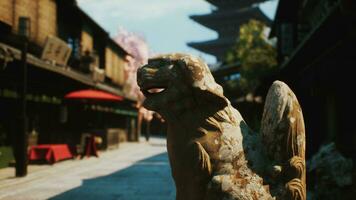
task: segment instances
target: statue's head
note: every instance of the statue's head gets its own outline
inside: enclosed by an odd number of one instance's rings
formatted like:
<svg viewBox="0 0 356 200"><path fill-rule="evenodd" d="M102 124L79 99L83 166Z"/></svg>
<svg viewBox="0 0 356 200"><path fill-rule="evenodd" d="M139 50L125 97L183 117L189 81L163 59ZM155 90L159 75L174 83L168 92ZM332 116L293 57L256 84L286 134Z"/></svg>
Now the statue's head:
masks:
<svg viewBox="0 0 356 200"><path fill-rule="evenodd" d="M222 87L216 83L207 65L202 60L186 54L168 54L159 56L149 59L148 64L139 68L137 76L137 81L140 88L146 98L143 105L148 109L159 113L170 112L176 112L181 113L188 109L191 109L200 105L207 105L223 107L227 106L227 101L223 94Z"/></svg>

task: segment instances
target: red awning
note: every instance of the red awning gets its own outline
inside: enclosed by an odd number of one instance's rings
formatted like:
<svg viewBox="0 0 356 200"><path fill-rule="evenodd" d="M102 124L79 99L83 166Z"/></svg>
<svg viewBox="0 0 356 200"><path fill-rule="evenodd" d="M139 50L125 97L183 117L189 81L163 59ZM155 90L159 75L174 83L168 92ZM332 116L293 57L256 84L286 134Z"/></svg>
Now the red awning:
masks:
<svg viewBox="0 0 356 200"><path fill-rule="evenodd" d="M124 98L121 96L113 95L113 94L102 91L89 89L88 90L84 90L74 91L69 93L65 95L65 98L70 99L87 99L96 100L113 101L122 101Z"/></svg>

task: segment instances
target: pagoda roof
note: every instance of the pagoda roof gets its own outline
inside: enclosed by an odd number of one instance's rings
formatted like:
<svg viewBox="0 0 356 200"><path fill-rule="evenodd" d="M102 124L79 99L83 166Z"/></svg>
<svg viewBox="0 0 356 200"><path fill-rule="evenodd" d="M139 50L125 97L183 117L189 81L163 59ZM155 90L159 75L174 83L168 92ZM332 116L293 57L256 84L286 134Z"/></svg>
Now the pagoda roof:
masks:
<svg viewBox="0 0 356 200"><path fill-rule="evenodd" d="M233 9L246 7L254 4L266 1L267 0L205 0L218 8L227 9Z"/></svg>
<svg viewBox="0 0 356 200"><path fill-rule="evenodd" d="M237 27L244 23L248 22L251 19L255 19L263 22L270 26L271 22L271 19L270 19L261 11L259 7L255 6L253 7L245 8L243 9L223 11L221 10L215 11L209 14L201 15L191 15L190 18L195 21L213 30L220 31L221 31L226 27L236 26Z"/></svg>
<svg viewBox="0 0 356 200"><path fill-rule="evenodd" d="M231 37L229 38L220 38L213 40L206 41L200 42L191 42L187 44L189 46L198 50L217 57L219 59L223 59L221 58L225 57L226 52L234 45L236 38Z"/></svg>
<svg viewBox="0 0 356 200"><path fill-rule="evenodd" d="M212 74L213 74L214 78L221 77L232 74L240 72L241 68L241 62L237 61L237 62L230 64L223 65L213 70L211 70Z"/></svg>

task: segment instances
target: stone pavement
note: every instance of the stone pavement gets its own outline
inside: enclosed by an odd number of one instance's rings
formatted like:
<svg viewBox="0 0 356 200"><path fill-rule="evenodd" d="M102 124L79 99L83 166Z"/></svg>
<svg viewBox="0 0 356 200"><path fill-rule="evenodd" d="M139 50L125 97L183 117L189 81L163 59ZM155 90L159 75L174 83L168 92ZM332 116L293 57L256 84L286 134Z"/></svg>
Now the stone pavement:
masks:
<svg viewBox="0 0 356 200"><path fill-rule="evenodd" d="M122 143L118 149L106 151L99 154L99 158L92 157L81 160L69 160L57 163L53 165L29 165L29 176L22 178L14 178L14 173L13 168L0 169L0 199L13 200L40 200L44 199L63 200L69 199L72 200L110 199L115 200L171 200L175 198L175 190L173 181L170 175L170 171L164 138L152 138L149 143L145 142L135 143Z"/></svg>

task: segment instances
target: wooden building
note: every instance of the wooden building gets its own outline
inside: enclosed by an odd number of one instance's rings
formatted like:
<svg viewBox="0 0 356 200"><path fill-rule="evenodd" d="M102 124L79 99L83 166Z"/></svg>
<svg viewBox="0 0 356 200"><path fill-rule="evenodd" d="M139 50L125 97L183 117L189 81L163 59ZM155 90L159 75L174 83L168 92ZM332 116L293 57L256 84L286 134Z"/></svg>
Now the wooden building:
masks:
<svg viewBox="0 0 356 200"><path fill-rule="evenodd" d="M113 130L117 130L115 134L124 134L126 138L135 140L135 127L137 111L133 105L135 100L127 98L123 92L125 59L128 53L110 38L108 33L78 7L75 0L43 0L39 1L27 0L0 0L0 124L6 136L5 144L10 144L16 130L22 112L20 108L21 90L23 86L23 72L21 60L21 52L24 41L19 35L19 17L26 17L30 22L29 30L27 62L27 116L29 120L28 133L38 133L38 143L67 143L73 146L78 145L82 133L92 133L104 138L112 137ZM122 97L124 100L120 102L106 102L82 100L67 100L63 97L70 92L83 89L96 89ZM63 59L68 55L69 60Z"/></svg>
<svg viewBox="0 0 356 200"><path fill-rule="evenodd" d="M355 106L353 106L352 94L355 90L355 82L353 70L356 64L355 50L356 40L356 5L354 1L350 0L333 1L329 0L304 0L292 1L280 0L278 6L272 31L270 37L277 37L278 41L278 51L280 67L280 79L288 83L295 92L301 104L305 120L307 141L307 157L311 156L319 149L321 145L331 142L335 142L338 149L345 156L356 160L356 129L353 123L354 118L352 117L356 111Z"/></svg>

